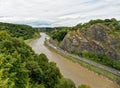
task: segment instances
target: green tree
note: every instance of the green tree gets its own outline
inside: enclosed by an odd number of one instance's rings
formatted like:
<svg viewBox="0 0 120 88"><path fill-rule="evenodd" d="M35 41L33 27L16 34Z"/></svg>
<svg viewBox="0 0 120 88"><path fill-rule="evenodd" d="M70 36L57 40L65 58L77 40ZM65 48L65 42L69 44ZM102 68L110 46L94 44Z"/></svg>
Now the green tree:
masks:
<svg viewBox="0 0 120 88"><path fill-rule="evenodd" d="M79 86L77 87L79 88L92 88L90 86L83 84Z"/></svg>
<svg viewBox="0 0 120 88"><path fill-rule="evenodd" d="M64 78L63 78L59 80L59 83L54 87L57 88L76 88L74 82L72 80Z"/></svg>

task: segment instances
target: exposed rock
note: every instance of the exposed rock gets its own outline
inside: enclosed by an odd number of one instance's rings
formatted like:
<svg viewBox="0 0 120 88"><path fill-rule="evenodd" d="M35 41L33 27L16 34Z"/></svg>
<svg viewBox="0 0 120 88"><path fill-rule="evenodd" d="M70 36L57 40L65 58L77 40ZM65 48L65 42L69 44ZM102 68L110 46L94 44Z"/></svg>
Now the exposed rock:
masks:
<svg viewBox="0 0 120 88"><path fill-rule="evenodd" d="M86 28L81 28L83 29L75 31L71 31L67 34L63 40L60 45L61 48L70 52L72 51L81 52L87 51L95 53L100 53L105 54L115 59L116 59L120 60L120 35L115 34L117 37L118 38L114 37L115 36L111 33L111 29L104 25L100 24L96 24L91 26L90 27L85 29Z"/></svg>

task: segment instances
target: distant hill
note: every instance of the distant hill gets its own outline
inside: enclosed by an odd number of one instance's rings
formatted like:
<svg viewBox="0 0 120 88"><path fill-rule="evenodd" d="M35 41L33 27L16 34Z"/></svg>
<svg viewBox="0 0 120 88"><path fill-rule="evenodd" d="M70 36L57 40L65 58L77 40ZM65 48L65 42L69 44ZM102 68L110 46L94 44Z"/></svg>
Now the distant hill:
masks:
<svg viewBox="0 0 120 88"><path fill-rule="evenodd" d="M0 22L0 30L7 30L9 34L13 37L22 37L26 40L27 39L33 38L34 36L38 36L39 35L38 31L33 28L30 26L26 25L14 24L8 23L4 23Z"/></svg>

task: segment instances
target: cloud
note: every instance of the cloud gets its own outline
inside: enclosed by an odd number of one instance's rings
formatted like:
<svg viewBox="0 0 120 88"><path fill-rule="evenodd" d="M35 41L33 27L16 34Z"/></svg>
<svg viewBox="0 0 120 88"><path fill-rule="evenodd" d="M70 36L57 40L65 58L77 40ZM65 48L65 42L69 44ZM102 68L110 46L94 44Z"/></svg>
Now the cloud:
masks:
<svg viewBox="0 0 120 88"><path fill-rule="evenodd" d="M32 25L33 26L72 26L78 23L83 22L81 23L88 21L92 19L98 19L113 18L113 17L118 19L119 21L120 19L120 1L110 0L0 0L0 21L5 22L19 23Z"/></svg>

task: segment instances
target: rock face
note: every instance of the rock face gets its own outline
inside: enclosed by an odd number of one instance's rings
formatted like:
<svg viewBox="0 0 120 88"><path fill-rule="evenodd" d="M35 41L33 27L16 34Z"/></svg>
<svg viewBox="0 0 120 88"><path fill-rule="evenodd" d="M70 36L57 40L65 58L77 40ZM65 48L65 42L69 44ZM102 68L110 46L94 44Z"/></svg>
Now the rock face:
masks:
<svg viewBox="0 0 120 88"><path fill-rule="evenodd" d="M83 28L80 30L75 31L71 31L67 34L63 40L60 45L61 48L68 51L69 52L73 51L78 52L87 52L85 51L96 53L101 53L111 57L115 59L120 60L120 34L118 32L114 32L109 28L106 26L99 23L93 25L88 28Z"/></svg>

